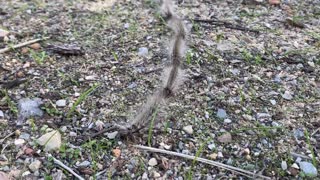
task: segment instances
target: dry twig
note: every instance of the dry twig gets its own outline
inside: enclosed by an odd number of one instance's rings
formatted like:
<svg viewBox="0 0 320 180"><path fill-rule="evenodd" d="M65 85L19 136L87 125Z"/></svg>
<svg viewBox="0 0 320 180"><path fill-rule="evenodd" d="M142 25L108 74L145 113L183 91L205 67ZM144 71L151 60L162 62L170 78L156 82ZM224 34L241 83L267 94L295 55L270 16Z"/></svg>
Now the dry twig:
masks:
<svg viewBox="0 0 320 180"><path fill-rule="evenodd" d="M214 161L206 159L193 156L175 152L150 147L138 145L134 145L132 146L143 150L154 152L166 154L180 157L185 158L190 160L194 160L211 165L225 169L251 178L257 178L257 177L269 180L270 179L272 178L265 176L248 171L235 167L221 163Z"/></svg>
<svg viewBox="0 0 320 180"><path fill-rule="evenodd" d="M10 51L10 50L26 46L37 42L49 39L50 38L46 37L44 38L36 39L25 42L15 45L11 47L4 48L0 50L0 54Z"/></svg>
<svg viewBox="0 0 320 180"><path fill-rule="evenodd" d="M78 179L81 180L85 180L85 179L76 173L70 168L60 161L54 157L50 154L48 156L53 159L54 163L60 166L72 174Z"/></svg>

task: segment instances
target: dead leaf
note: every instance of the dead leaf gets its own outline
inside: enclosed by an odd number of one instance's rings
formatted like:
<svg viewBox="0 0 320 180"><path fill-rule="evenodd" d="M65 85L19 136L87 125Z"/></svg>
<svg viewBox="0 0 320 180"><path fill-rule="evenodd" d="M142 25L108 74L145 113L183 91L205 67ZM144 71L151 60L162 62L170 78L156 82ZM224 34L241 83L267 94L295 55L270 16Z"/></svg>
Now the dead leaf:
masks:
<svg viewBox="0 0 320 180"><path fill-rule="evenodd" d="M280 4L280 0L269 0L269 4L272 5L279 5Z"/></svg>
<svg viewBox="0 0 320 180"><path fill-rule="evenodd" d="M59 150L61 145L61 134L56 130L53 131L48 133L40 137L37 141L37 143L43 146L45 146L44 150L46 151L50 151Z"/></svg>
<svg viewBox="0 0 320 180"><path fill-rule="evenodd" d="M118 158L118 156L119 158L121 154L121 150L118 148L112 150L114 156Z"/></svg>

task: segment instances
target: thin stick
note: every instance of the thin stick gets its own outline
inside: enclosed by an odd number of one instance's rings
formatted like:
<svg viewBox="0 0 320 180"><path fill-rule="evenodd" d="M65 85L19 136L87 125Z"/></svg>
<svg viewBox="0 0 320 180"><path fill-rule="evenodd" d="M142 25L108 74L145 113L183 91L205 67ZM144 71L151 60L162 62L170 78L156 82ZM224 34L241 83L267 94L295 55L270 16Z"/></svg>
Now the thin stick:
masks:
<svg viewBox="0 0 320 180"><path fill-rule="evenodd" d="M182 157L187 159L194 160L204 163L212 165L218 167L235 172L239 174L241 174L248 177L253 178L259 177L264 179L271 180L271 178L269 177L258 174L248 171L235 167L221 163L214 161L206 159L188 155L180 153L169 151L161 149L154 148L145 146L138 145L134 145L132 146L143 150L154 152L162 153L175 156Z"/></svg>
<svg viewBox="0 0 320 180"><path fill-rule="evenodd" d="M237 24L233 24L229 22L219 20L211 19L192 19L193 21L201 23L206 23L215 25L219 26L223 26L227 28L243 31L247 31L257 33L261 33L258 30L250 29L246 27L243 27Z"/></svg>
<svg viewBox="0 0 320 180"><path fill-rule="evenodd" d="M0 54L10 51L10 50L26 46L30 44L31 44L41 41L48 39L49 39L49 37L45 37L45 38L36 39L25 42L15 45L11 47L4 48L0 50Z"/></svg>
<svg viewBox="0 0 320 180"><path fill-rule="evenodd" d="M85 179L76 173L70 168L57 159L55 158L50 154L48 156L52 158L54 162L55 163L63 168L72 174L77 178L80 180L85 180Z"/></svg>

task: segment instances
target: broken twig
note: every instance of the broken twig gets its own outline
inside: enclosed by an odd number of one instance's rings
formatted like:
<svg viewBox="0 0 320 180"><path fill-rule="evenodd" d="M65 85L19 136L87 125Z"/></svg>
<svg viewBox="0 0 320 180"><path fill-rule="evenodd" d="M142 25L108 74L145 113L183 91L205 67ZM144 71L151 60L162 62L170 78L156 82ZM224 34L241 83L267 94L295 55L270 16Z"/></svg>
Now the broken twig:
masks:
<svg viewBox="0 0 320 180"><path fill-rule="evenodd" d="M260 31L241 26L237 24L233 24L229 22L219 20L211 19L192 19L192 21L202 23L206 23L215 25L219 26L223 26L227 28L232 29L243 31L253 32L256 33L260 33Z"/></svg>
<svg viewBox="0 0 320 180"><path fill-rule="evenodd" d="M54 157L50 154L48 156L53 159L54 163L60 166L72 174L78 179L81 180L85 180L85 179L76 173L70 168Z"/></svg>
<svg viewBox="0 0 320 180"><path fill-rule="evenodd" d="M221 163L214 161L202 158L184 154L170 151L145 146L137 145L133 145L133 147L148 151L161 153L171 155L180 157L192 160L194 160L211 165L218 167L234 172L251 178L255 178L259 177L264 179L271 180L271 178L266 176L265 176L255 173L248 171L235 167Z"/></svg>
<svg viewBox="0 0 320 180"><path fill-rule="evenodd" d="M45 38L36 39L25 42L15 45L11 47L4 48L0 50L0 54L10 51L10 50L26 46L37 42L49 39L49 37L45 37Z"/></svg>

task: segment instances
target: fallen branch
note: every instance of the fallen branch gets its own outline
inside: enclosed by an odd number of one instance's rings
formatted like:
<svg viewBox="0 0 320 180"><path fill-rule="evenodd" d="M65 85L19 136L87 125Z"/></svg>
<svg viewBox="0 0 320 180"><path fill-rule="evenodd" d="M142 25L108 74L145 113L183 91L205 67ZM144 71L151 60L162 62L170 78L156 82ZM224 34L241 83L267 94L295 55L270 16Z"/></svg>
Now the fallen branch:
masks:
<svg viewBox="0 0 320 180"><path fill-rule="evenodd" d="M215 25L219 26L223 26L227 28L232 29L243 31L253 32L256 33L260 33L260 31L241 26L237 24L233 24L229 22L219 20L211 19L192 19L192 21L202 23L206 23Z"/></svg>
<svg viewBox="0 0 320 180"><path fill-rule="evenodd" d="M72 174L78 179L81 180L85 180L85 179L76 173L70 168L57 159L55 158L50 154L48 156L53 159L54 163L60 166Z"/></svg>
<svg viewBox="0 0 320 180"><path fill-rule="evenodd" d="M138 145L134 145L132 146L143 150L154 152L167 154L180 157L192 160L194 160L211 165L218 167L234 172L245 176L251 178L261 178L269 180L270 179L272 178L258 174L248 171L235 167L221 163L214 161L202 158L184 154L170 151L144 146Z"/></svg>
<svg viewBox="0 0 320 180"><path fill-rule="evenodd" d="M4 48L0 50L0 54L10 51L10 50L26 46L34 43L48 39L50 38L46 37L44 38L36 39L32 40L22 43L15 45L11 47Z"/></svg>

